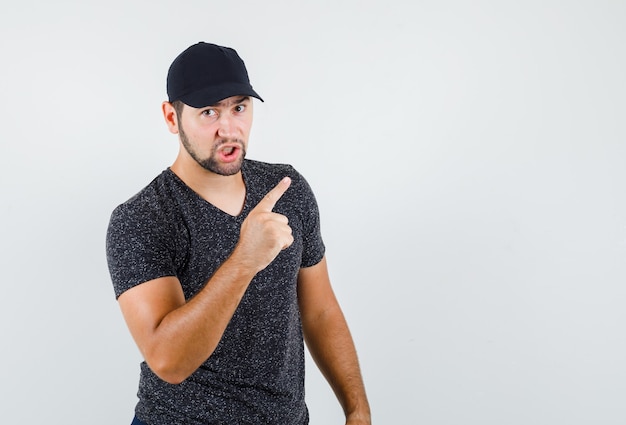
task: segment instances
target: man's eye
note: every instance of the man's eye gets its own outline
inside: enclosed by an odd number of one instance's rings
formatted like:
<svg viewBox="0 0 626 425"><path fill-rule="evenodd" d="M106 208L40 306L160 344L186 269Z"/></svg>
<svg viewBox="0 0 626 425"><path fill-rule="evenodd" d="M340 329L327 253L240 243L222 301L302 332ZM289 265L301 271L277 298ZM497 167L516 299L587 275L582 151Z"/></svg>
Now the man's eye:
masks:
<svg viewBox="0 0 626 425"><path fill-rule="evenodd" d="M208 116L212 117L217 115L216 111L212 109L209 109L202 111L202 115Z"/></svg>
<svg viewBox="0 0 626 425"><path fill-rule="evenodd" d="M237 105L235 108L236 112L243 112L245 109L245 105Z"/></svg>

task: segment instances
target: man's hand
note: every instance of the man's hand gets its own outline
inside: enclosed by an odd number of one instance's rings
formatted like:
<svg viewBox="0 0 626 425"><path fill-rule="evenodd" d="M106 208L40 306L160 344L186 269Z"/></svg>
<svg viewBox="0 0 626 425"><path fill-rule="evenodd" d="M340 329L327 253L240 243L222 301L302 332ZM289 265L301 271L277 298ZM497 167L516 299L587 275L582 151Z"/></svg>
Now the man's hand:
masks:
<svg viewBox="0 0 626 425"><path fill-rule="evenodd" d="M277 202L289 187L291 183L290 177L285 177L263 198L249 214L242 224L238 243L233 253L244 266L248 266L256 273L267 267L278 255L284 249L288 248L293 242L292 231L285 216L272 211Z"/></svg>

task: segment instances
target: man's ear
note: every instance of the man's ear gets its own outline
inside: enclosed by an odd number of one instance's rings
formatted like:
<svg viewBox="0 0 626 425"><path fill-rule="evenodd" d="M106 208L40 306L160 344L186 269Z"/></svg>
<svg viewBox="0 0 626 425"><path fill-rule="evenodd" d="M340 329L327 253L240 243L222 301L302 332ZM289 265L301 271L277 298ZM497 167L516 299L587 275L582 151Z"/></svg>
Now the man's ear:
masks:
<svg viewBox="0 0 626 425"><path fill-rule="evenodd" d="M174 106L170 102L166 101L162 103L162 110L164 118L169 130L172 134L179 134L178 118Z"/></svg>

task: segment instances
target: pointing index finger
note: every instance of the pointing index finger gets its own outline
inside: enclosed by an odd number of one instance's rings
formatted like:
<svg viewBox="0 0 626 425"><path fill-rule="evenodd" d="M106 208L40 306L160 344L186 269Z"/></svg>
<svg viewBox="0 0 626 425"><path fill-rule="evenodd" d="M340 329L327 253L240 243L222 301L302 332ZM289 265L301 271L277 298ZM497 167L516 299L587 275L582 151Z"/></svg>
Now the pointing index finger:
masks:
<svg viewBox="0 0 626 425"><path fill-rule="evenodd" d="M266 211L271 211L279 200L289 187L291 183L291 179L289 177L285 177L272 189L271 189L257 206Z"/></svg>

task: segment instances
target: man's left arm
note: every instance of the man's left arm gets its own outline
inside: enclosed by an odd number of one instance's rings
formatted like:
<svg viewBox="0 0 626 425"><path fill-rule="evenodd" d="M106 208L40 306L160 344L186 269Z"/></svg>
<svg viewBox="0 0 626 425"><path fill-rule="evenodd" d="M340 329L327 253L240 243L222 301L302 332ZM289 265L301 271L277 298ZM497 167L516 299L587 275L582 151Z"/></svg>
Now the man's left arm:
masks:
<svg viewBox="0 0 626 425"><path fill-rule="evenodd" d="M326 258L323 258L318 264L300 270L298 278L298 296L304 335L309 350L318 367L329 383L336 395L345 413L347 425L371 425L370 409L366 394L354 344L345 318L332 289L327 268Z"/></svg>

